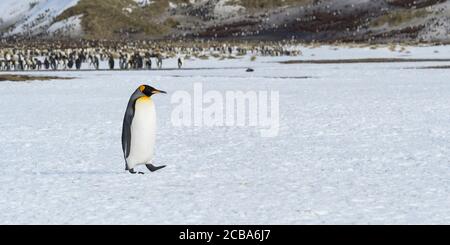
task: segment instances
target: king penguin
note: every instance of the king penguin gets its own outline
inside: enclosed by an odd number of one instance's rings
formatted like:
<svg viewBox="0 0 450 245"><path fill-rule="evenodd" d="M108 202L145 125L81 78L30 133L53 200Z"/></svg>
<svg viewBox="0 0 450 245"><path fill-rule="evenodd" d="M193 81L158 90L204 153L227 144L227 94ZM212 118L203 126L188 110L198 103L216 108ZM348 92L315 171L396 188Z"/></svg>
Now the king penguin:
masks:
<svg viewBox="0 0 450 245"><path fill-rule="evenodd" d="M125 161L125 169L134 174L138 173L133 169L139 165L145 165L152 173L166 166L161 166L157 167L152 164L156 133L156 114L155 105L152 99L152 95L161 93L166 94L166 92L159 90L147 85L140 85L131 96L124 117L122 133L122 145ZM143 174L141 171L139 174Z"/></svg>

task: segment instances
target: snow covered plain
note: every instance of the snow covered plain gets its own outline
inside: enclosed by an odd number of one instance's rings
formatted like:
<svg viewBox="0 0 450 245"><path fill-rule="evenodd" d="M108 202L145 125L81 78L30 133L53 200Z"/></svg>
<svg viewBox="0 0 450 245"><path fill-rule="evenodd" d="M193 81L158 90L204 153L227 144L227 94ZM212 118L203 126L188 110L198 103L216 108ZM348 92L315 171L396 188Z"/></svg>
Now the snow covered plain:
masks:
<svg viewBox="0 0 450 245"><path fill-rule="evenodd" d="M27 83L0 82L0 224L311 224L449 224L450 217L450 69L405 69L428 65L449 65L450 62L352 64L280 64L274 61L294 59L318 59L383 57L450 58L450 47L407 47L408 53L390 51L386 48L374 50L368 48L346 49L326 47L304 50L304 57L259 57L252 63L248 57L237 60L205 60L186 61L186 67L243 67L236 69L107 72L41 72L36 74L76 77L72 80L34 81ZM170 102L170 94L178 90L192 91L196 82L203 83L204 90L275 90L280 92L280 135L274 138L262 138L256 128L176 128L170 124L170 115L174 106ZM147 175L131 175L125 172L120 140L123 114L130 95L143 82L167 91L169 95L155 97L159 124L156 154L156 165L168 164L165 169ZM165 60L165 67L176 67L176 60ZM245 67L254 67L255 73L245 73Z"/></svg>

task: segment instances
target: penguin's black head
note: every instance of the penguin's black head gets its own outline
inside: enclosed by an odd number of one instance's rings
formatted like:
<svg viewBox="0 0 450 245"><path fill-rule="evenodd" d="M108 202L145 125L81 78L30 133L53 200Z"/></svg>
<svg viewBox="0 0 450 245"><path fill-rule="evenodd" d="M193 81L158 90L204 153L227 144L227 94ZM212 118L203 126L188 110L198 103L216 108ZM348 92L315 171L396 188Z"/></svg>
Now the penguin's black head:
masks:
<svg viewBox="0 0 450 245"><path fill-rule="evenodd" d="M166 94L166 92L161 90L156 89L148 85L140 85L138 89L144 94L149 97L153 96L152 95L161 93Z"/></svg>

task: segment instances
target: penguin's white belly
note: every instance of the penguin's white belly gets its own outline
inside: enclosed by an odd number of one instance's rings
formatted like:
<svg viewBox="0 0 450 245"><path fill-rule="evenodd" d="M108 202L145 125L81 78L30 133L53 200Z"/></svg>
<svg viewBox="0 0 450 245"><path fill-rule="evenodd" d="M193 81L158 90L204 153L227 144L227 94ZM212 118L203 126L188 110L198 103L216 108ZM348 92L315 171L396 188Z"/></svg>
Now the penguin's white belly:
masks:
<svg viewBox="0 0 450 245"><path fill-rule="evenodd" d="M150 98L141 98L136 101L135 108L135 113L131 125L131 130L130 153L127 159L127 161L129 168L133 168L138 165L143 164L147 164L151 162L153 158L154 149L156 132L156 115L155 108L154 104Z"/></svg>

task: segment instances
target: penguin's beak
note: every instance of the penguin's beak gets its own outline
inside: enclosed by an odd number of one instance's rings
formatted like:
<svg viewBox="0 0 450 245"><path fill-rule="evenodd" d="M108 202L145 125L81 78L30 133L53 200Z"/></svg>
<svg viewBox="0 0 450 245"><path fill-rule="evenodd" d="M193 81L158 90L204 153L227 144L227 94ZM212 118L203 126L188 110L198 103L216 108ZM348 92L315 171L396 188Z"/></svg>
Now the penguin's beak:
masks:
<svg viewBox="0 0 450 245"><path fill-rule="evenodd" d="M162 93L163 94L167 94L167 92L160 90L155 90L154 89L153 94L158 94Z"/></svg>

